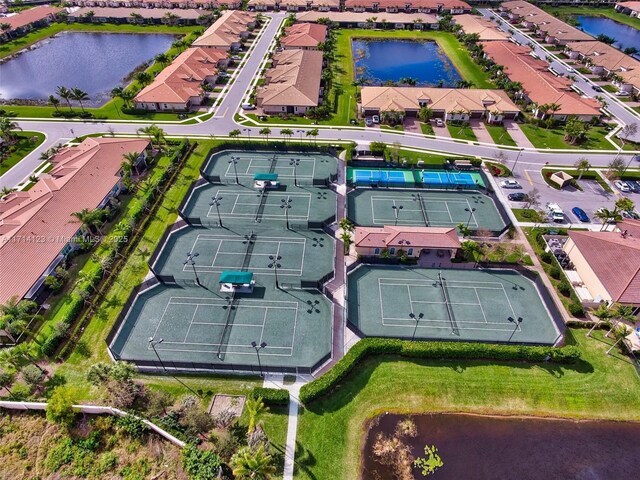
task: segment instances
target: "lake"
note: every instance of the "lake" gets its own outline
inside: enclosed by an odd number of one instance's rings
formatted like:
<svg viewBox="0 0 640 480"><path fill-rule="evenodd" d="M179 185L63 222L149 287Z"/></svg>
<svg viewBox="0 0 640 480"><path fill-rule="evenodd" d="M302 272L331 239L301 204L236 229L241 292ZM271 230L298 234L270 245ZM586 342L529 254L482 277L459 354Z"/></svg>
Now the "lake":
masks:
<svg viewBox="0 0 640 480"><path fill-rule="evenodd" d="M622 50L631 47L635 47L640 53L640 31L630 26L622 24L608 18L596 16L576 16L579 23L579 28L583 30L587 33L595 37L601 34L603 34L615 39L614 46Z"/></svg>
<svg viewBox="0 0 640 480"><path fill-rule="evenodd" d="M449 59L435 41L383 40L353 39L352 46L356 80L362 78L366 80L368 85L381 85L388 81L398 82L403 78L410 77L416 80L418 86L438 86L441 82L443 87L454 87L461 77Z"/></svg>
<svg viewBox="0 0 640 480"><path fill-rule="evenodd" d="M363 479L387 480L424 478L419 470L411 465L414 457L425 458L424 445L435 446L444 465L427 477L434 480L445 479L485 480L490 479L516 479L520 480L575 479L593 480L637 478L640 453L640 423L624 422L558 420L538 418L499 417L458 414L390 415L374 418L365 442L363 464ZM401 443L389 450L389 437L398 438ZM394 462L394 466L379 463L386 458ZM402 422L407 419L413 420L413 432L410 423ZM404 475L398 474L404 464ZM379 456L373 456L374 448Z"/></svg>
<svg viewBox="0 0 640 480"><path fill-rule="evenodd" d="M110 99L109 93L115 86L122 86L126 83L125 78L140 65L153 59L156 54L168 50L175 39L175 35L163 34L146 34L63 32L36 44L28 50L0 65L0 98L7 100L15 99L28 100L45 100L55 92L57 86L76 87L86 91L92 99L86 105L99 106Z"/></svg>

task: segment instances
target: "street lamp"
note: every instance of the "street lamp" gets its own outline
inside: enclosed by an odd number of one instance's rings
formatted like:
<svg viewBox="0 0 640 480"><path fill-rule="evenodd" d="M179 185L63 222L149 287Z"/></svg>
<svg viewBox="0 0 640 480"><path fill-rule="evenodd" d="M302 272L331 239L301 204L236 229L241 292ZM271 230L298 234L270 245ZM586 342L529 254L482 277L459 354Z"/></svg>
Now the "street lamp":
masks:
<svg viewBox="0 0 640 480"><path fill-rule="evenodd" d="M514 317L509 316L507 320L513 323L514 323L515 327L510 337L509 337L508 341L509 343L517 330L519 325L522 323L523 319L522 317L518 317L517 319L512 318Z"/></svg>
<svg viewBox="0 0 640 480"><path fill-rule="evenodd" d="M410 318L416 322L416 323L412 337L412 342L415 338L415 336L419 322L424 316L423 312L418 314L419 315L415 315L412 311L409 315Z"/></svg>
<svg viewBox="0 0 640 480"><path fill-rule="evenodd" d="M164 339L162 338L155 340L151 335L148 339L149 346L151 347L155 354L164 372L166 373L166 368L159 355L155 347L158 344L162 343Z"/></svg>
<svg viewBox="0 0 640 480"><path fill-rule="evenodd" d="M398 221L399 211L403 209L403 206L401 205L395 205L395 202L393 206L392 204L393 213L394 211L395 220L394 225L398 226L397 225Z"/></svg>
<svg viewBox="0 0 640 480"><path fill-rule="evenodd" d="M275 274L276 288L279 289L278 274L278 269L281 268L281 264L278 262L283 258L279 255L270 255L268 259L272 262L268 264L268 268L273 268Z"/></svg>
<svg viewBox="0 0 640 480"><path fill-rule="evenodd" d="M300 129L299 128L296 132L300 134L300 139L302 143L303 140L303 135L305 132L304 130Z"/></svg>
<svg viewBox="0 0 640 480"><path fill-rule="evenodd" d="M298 159L291 159L289 165L292 166L293 166L294 178L294 185L297 186L297 166L299 166L300 162L300 160Z"/></svg>
<svg viewBox="0 0 640 480"><path fill-rule="evenodd" d="M231 157L231 158L228 162L229 164L233 164L235 176L236 185L240 183L239 182L237 170L237 164L238 158L236 157Z"/></svg>
<svg viewBox="0 0 640 480"><path fill-rule="evenodd" d="M245 131L249 141L251 138L251 130L248 128L244 128L243 131L244 133Z"/></svg>
<svg viewBox="0 0 640 480"><path fill-rule="evenodd" d="M522 153L524 149L525 148L520 148L520 149L517 156L513 166L512 169L512 173L516 172L515 171L516 166L518 162L519 158Z"/></svg>
<svg viewBox="0 0 640 480"><path fill-rule="evenodd" d="M473 214L476 210L476 208L465 208L465 212L466 211L470 213L468 220L466 224L466 228L468 229L469 228L469 224L472 218Z"/></svg>
<svg viewBox="0 0 640 480"><path fill-rule="evenodd" d="M195 258L199 256L199 253L195 252L195 253L188 252L187 255L186 259L183 263L183 265L188 265L192 266L197 285L201 287L201 285L195 266L196 265Z"/></svg>
<svg viewBox="0 0 640 480"><path fill-rule="evenodd" d="M258 345L255 341L251 341L251 345L255 350L256 352L259 365L260 372L260 376L264 378L264 374L262 369L259 351L267 346L267 342L263 342Z"/></svg>
<svg viewBox="0 0 640 480"><path fill-rule="evenodd" d="M288 212L291 207L292 200L291 200L289 196L288 195L287 199L281 199L281 204L279 208L284 209L285 213L286 221L286 228L289 229L289 221Z"/></svg>
<svg viewBox="0 0 640 480"><path fill-rule="evenodd" d="M223 197L221 196L212 196L212 200L210 204L208 205L213 206L217 207L216 208L219 224L220 227L223 227L221 216L219 209L220 201L221 201Z"/></svg>

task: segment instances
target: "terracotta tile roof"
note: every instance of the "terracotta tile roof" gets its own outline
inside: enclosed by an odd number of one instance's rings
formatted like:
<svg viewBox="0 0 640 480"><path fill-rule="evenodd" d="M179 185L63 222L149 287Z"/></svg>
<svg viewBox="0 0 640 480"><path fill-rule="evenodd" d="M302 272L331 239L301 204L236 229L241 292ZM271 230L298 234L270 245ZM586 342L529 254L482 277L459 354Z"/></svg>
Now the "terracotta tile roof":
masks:
<svg viewBox="0 0 640 480"><path fill-rule="evenodd" d="M98 207L120 179L119 173L124 153L143 151L149 144L148 140L108 138L87 138L78 146L64 149L51 160L55 167L28 191L11 193L0 201L0 305L4 303L13 296L21 298L26 294L58 255L67 242L81 226L78 220L70 215L85 208L92 209Z"/></svg>
<svg viewBox="0 0 640 480"><path fill-rule="evenodd" d="M501 90L436 88L422 87L361 87L361 106L366 109L378 109L382 111L396 110L400 111L409 110L416 110L420 108L419 102L425 102L433 111L466 111L519 112L519 108L514 104L505 92Z"/></svg>
<svg viewBox="0 0 640 480"><path fill-rule="evenodd" d="M53 7L46 5L42 6L39 6L18 12L17 14L4 17L0 17L0 23L7 23L11 26L11 30L14 30L44 19L50 16L54 15L63 10L62 8Z"/></svg>
<svg viewBox="0 0 640 480"><path fill-rule="evenodd" d="M202 12L195 9L185 9L181 8L177 9L159 8L135 8L113 7L82 7L68 14L69 17L80 18L84 16L89 12L93 12L96 18L112 18L129 19L133 13L145 18L161 19L169 13L177 16L182 19L188 19L195 20L199 18Z"/></svg>
<svg viewBox="0 0 640 480"><path fill-rule="evenodd" d="M277 53L273 58L273 67L268 70L265 75L267 84L257 90L258 104L262 106L290 106L313 107L318 105L323 61L323 55L321 51L315 50L302 50L292 49Z"/></svg>
<svg viewBox="0 0 640 480"><path fill-rule="evenodd" d="M315 22L322 18L328 18L334 22L345 23L365 23L372 17L371 12L357 12L349 11L339 12L331 11L327 12L317 11L308 11L295 14L298 21ZM411 24L415 21L419 21L425 25L437 24L439 22L434 15L422 13L384 13L384 19L390 24L400 23L407 24ZM383 17L379 16L378 21L380 23Z"/></svg>
<svg viewBox="0 0 640 480"><path fill-rule="evenodd" d="M604 287L611 296L613 301L622 303L640 305L640 236L629 234L624 237L621 233L613 232L569 231L568 234Z"/></svg>
<svg viewBox="0 0 640 480"><path fill-rule="evenodd" d="M629 219L625 219L617 223L618 229L622 232L626 232L631 235L637 238L640 238L640 220Z"/></svg>
<svg viewBox="0 0 640 480"><path fill-rule="evenodd" d="M587 42L573 42L566 45L566 49L579 53L590 60L593 65L601 66L610 72L615 72L624 78L629 83L633 85L637 88L640 88L640 61L622 52L611 46L599 41L589 41Z"/></svg>
<svg viewBox="0 0 640 480"><path fill-rule="evenodd" d="M548 66L546 62L528 55L532 51L528 46L517 45L507 41L482 42L484 53L497 64L505 67L504 72L511 81L522 83L525 92L530 99L538 105L555 103L562 107L556 113L562 115L585 115L600 116L600 104L594 99L582 97L569 88L573 82L563 77L557 77L547 70Z"/></svg>
<svg viewBox="0 0 640 480"><path fill-rule="evenodd" d="M242 34L249 31L249 26L255 22L257 16L255 13L236 10L227 10L197 39L193 42L192 46L213 47L224 48L228 49L235 43L241 42Z"/></svg>
<svg viewBox="0 0 640 480"><path fill-rule="evenodd" d="M318 45L326 40L327 32L327 26L315 23L299 23L285 29L285 36L280 39L281 46L294 48L311 47L317 47Z"/></svg>
<svg viewBox="0 0 640 480"><path fill-rule="evenodd" d="M215 49L190 48L180 54L171 64L161 71L151 84L146 86L135 98L135 102L153 103L157 102L176 103L186 103L190 98L202 95L202 82L217 75L219 62L227 58L226 51Z"/></svg>
<svg viewBox="0 0 640 480"><path fill-rule="evenodd" d="M455 23L459 24L464 32L467 34L478 34L481 41L506 40L511 36L508 33L498 29L497 25L491 21L475 15L464 14L462 15L456 15L454 18Z"/></svg>
<svg viewBox="0 0 640 480"><path fill-rule="evenodd" d="M530 22L538 26L541 31L560 40L575 41L579 41L583 40L588 41L594 39L590 35L557 19L552 15L537 7L527 2L519 1L502 2L501 10L506 10L519 16L521 21L525 21Z"/></svg>
<svg viewBox="0 0 640 480"><path fill-rule="evenodd" d="M624 7L633 11L640 11L640 1L630 1L626 2L622 2L616 3L616 6Z"/></svg>
<svg viewBox="0 0 640 480"><path fill-rule="evenodd" d="M397 247L404 248L442 248L455 249L460 248L460 242L455 227L417 227L395 226L385 226L383 227L355 227L355 245L358 247L381 248Z"/></svg>
<svg viewBox="0 0 640 480"><path fill-rule="evenodd" d="M394 8L405 9L408 4L413 9L437 9L450 10L454 9L459 10L471 10L471 6L466 2L459 0L345 0L344 4L346 9L361 7L372 8L373 4L377 4L379 9Z"/></svg>

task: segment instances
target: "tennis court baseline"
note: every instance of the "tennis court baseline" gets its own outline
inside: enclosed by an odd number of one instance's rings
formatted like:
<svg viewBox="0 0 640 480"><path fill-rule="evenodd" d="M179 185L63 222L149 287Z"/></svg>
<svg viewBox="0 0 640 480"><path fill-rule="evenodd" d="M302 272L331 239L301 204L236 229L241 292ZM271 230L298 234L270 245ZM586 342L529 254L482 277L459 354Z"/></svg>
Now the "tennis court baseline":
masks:
<svg viewBox="0 0 640 480"><path fill-rule="evenodd" d="M262 157L237 155L238 162L235 165L235 169L233 163L229 163L225 172L224 177L228 179L234 179L237 171L237 177L248 177L253 178L256 173L277 173L280 179L314 180L315 174L316 159L312 157L308 158L298 158L286 156L276 156L275 159L267 157ZM297 160L295 165L290 161L295 158Z"/></svg>
<svg viewBox="0 0 640 480"><path fill-rule="evenodd" d="M415 183L413 172L408 172L396 170L362 169L358 168L353 170L353 180L356 185L401 185L399 186L411 185Z"/></svg>
<svg viewBox="0 0 640 480"><path fill-rule="evenodd" d="M371 210L374 225L389 225L395 223L395 212L398 212L398 224L403 225L436 226L455 226L461 223L466 224L468 222L470 228L478 228L479 225L471 204L468 199L464 198L457 200L450 198L435 197L431 196L427 197L417 192L410 199L403 195L394 196L393 194L371 195Z"/></svg>
<svg viewBox="0 0 640 480"><path fill-rule="evenodd" d="M223 219L229 219L264 220L285 219L287 212L282 206L286 203L290 205L288 216L291 221L308 221L311 208L311 193L297 192L287 193L275 191L258 192L258 191L245 193L234 190L219 189L216 193L215 197L221 197L218 207L214 205L210 207L207 213L207 218L217 218L218 210Z"/></svg>
<svg viewBox="0 0 640 480"><path fill-rule="evenodd" d="M440 172L432 171L422 171L422 182L427 185L434 186L438 185L450 187L476 187L478 183L477 181L471 173L461 172L452 172L444 171Z"/></svg>

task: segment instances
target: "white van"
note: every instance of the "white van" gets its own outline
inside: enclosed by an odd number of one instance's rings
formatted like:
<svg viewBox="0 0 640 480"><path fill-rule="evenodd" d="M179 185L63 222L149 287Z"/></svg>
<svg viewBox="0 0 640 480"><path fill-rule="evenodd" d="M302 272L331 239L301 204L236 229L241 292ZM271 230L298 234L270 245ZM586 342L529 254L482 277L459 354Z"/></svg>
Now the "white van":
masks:
<svg viewBox="0 0 640 480"><path fill-rule="evenodd" d="M563 223L565 219L565 216L563 211L557 204L553 203L547 203L547 210L552 221L556 222Z"/></svg>

